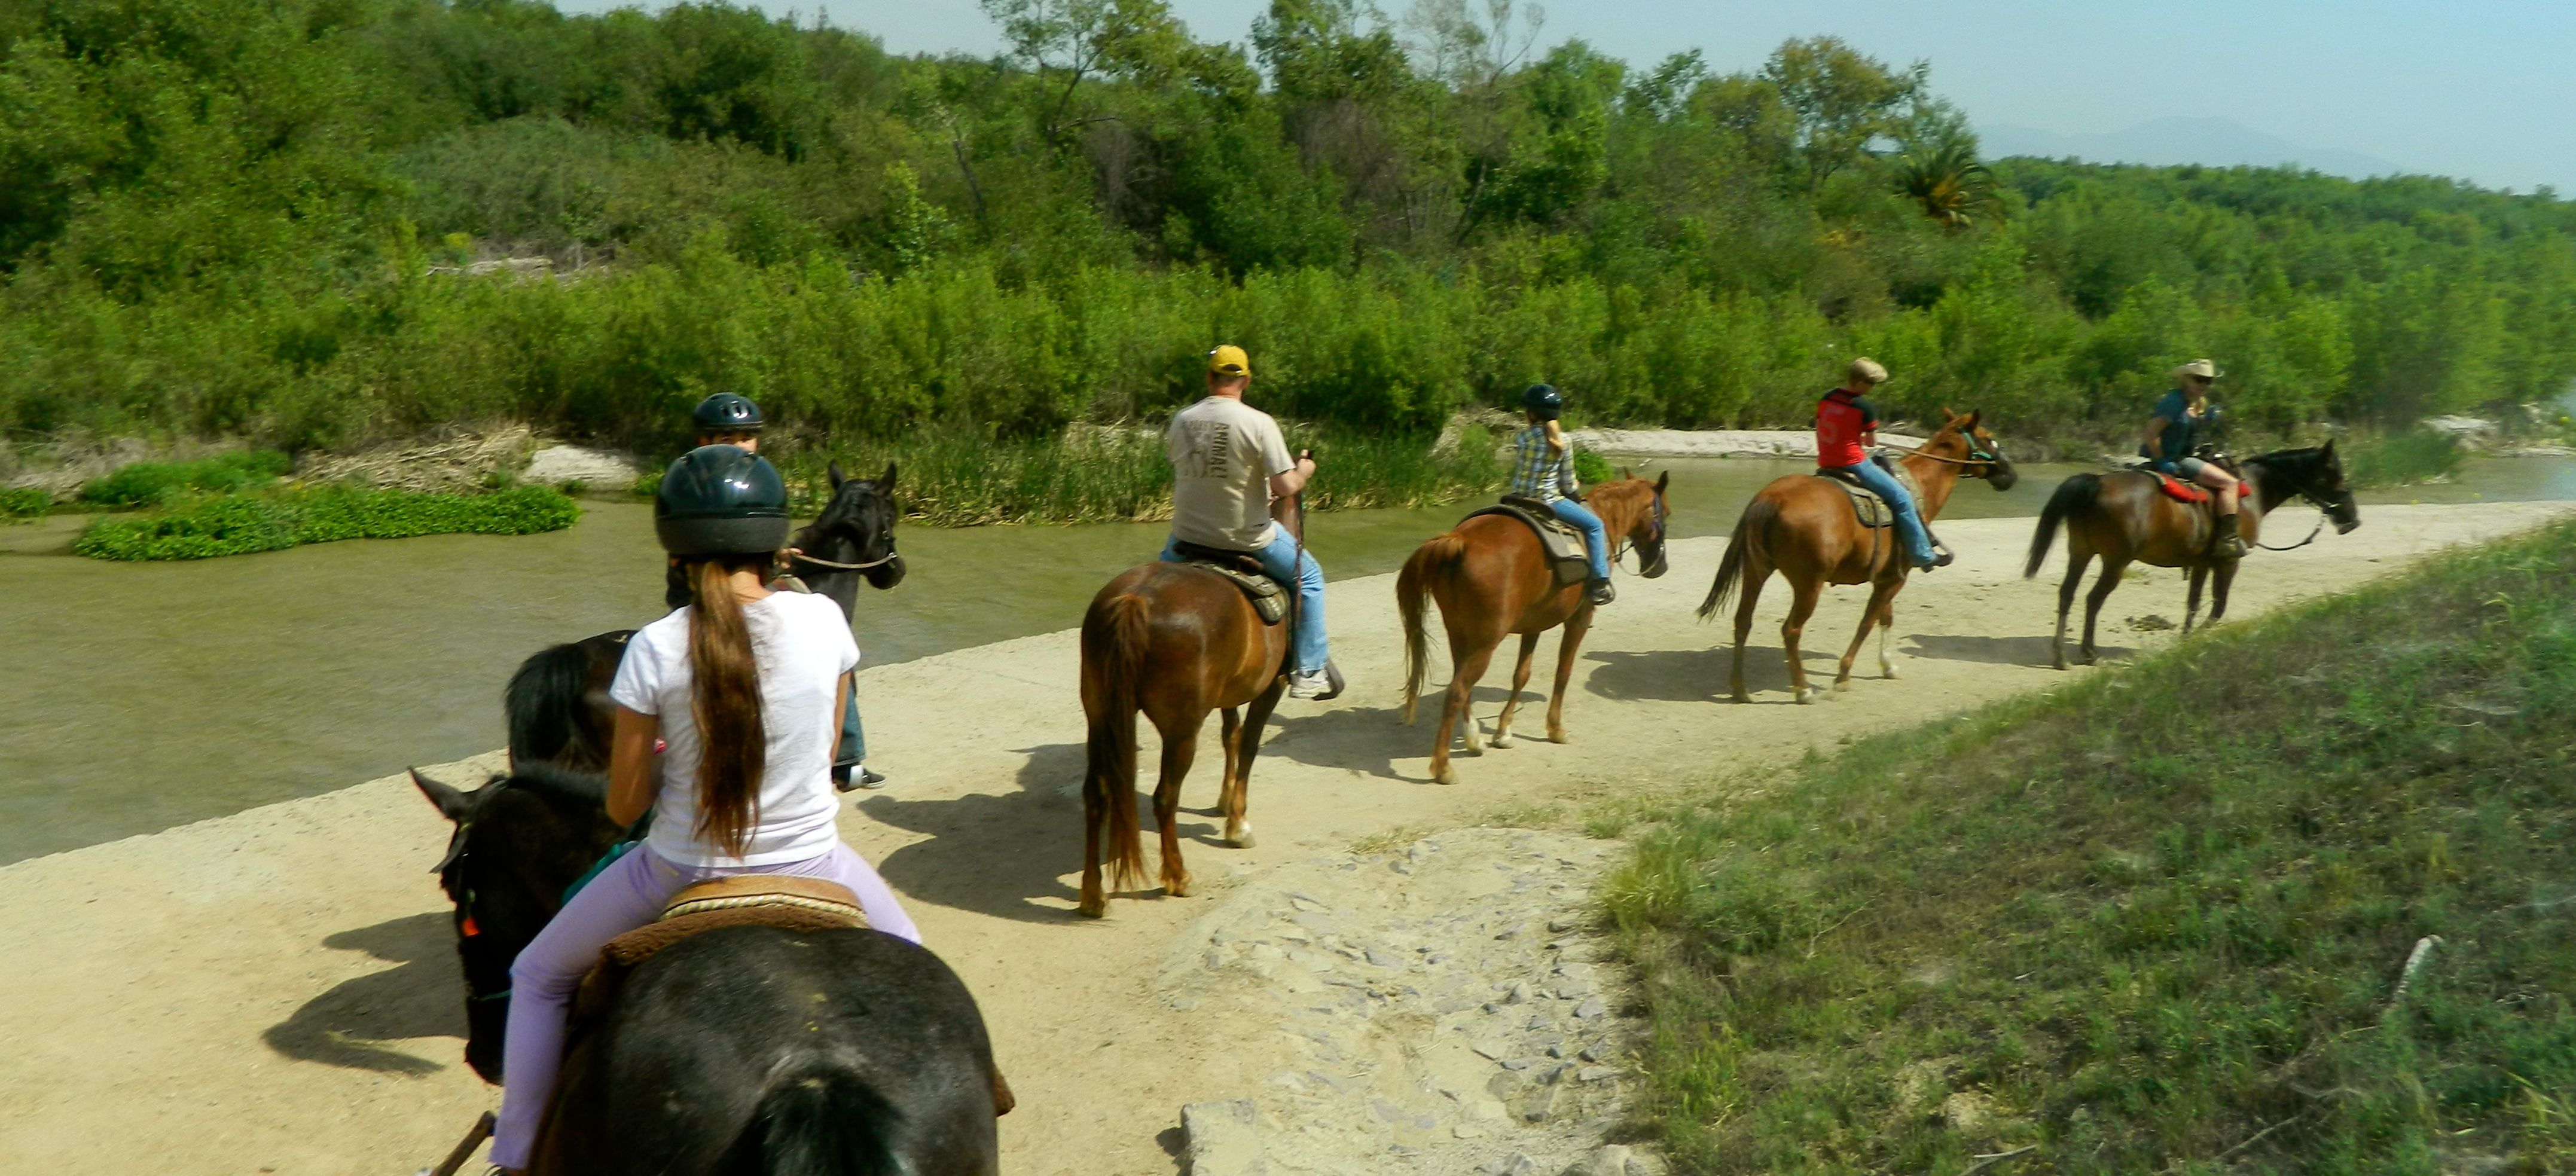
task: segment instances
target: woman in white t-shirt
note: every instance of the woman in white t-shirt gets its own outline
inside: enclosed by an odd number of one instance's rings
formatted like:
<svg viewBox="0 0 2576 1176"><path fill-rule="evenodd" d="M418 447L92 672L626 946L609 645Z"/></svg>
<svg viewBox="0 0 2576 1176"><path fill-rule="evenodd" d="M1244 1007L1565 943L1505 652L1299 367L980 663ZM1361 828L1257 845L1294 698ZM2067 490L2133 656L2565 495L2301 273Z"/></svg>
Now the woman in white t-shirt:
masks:
<svg viewBox="0 0 2576 1176"><path fill-rule="evenodd" d="M768 462L732 445L695 449L669 467L657 496L657 528L664 548L682 560L694 600L631 637L610 693L618 708L611 754L608 815L622 826L653 812L648 838L581 888L515 960L504 1048L504 1096L489 1159L506 1172L524 1168L556 1076L570 997L609 940L654 920L679 890L715 877L750 874L796 875L836 881L856 894L873 928L918 943L918 932L882 879L836 834L837 798L829 777L840 728L842 678L860 658L839 608L824 596L770 591L765 582L788 533L784 484Z"/></svg>

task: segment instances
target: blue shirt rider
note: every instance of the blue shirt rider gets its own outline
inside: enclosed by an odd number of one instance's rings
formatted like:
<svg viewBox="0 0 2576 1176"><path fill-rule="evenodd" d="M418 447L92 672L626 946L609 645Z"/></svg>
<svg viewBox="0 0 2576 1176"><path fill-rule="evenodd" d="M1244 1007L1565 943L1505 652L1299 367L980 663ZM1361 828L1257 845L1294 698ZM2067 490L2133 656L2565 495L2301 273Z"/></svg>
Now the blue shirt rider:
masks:
<svg viewBox="0 0 2576 1176"><path fill-rule="evenodd" d="M1527 427L1516 436L1510 493L1543 501L1557 517L1583 531L1590 568L1586 595L1593 605L1606 605L1616 598L1609 576L1606 528L1598 516L1579 501L1571 447L1560 426L1563 398L1556 388L1542 382L1526 389L1523 398Z"/></svg>
<svg viewBox="0 0 2576 1176"><path fill-rule="evenodd" d="M2177 367L2170 373L2178 385L2159 400L2147 425L2139 452L2152 470L2177 477L2213 490L2218 498L2214 553L2223 560L2240 559L2246 554L2239 527L2240 481L2226 470L2194 455L2205 433L2218 424L2221 410L2207 399L2218 373L2213 361L2203 357Z"/></svg>

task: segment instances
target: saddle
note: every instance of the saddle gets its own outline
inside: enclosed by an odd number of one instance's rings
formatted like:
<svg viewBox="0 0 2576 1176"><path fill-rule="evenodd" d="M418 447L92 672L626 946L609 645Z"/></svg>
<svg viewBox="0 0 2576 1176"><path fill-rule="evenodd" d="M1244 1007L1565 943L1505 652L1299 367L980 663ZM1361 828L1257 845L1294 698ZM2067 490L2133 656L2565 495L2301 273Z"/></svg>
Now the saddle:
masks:
<svg viewBox="0 0 2576 1176"><path fill-rule="evenodd" d="M1514 518L1532 528L1541 544L1557 587L1586 583L1590 575L1589 557L1583 534L1579 529L1557 517L1547 503L1534 497L1505 494L1498 504L1473 511L1465 517L1498 516Z"/></svg>
<svg viewBox="0 0 2576 1176"><path fill-rule="evenodd" d="M574 1001L576 1016L595 1016L610 1008L626 975L664 949L693 936L724 927L767 926L801 933L867 927L868 923L855 895L836 883L813 878L767 875L745 875L715 879L686 888L667 904L659 920L617 937L603 947L600 961L584 979Z"/></svg>
<svg viewBox="0 0 2576 1176"><path fill-rule="evenodd" d="M1246 595L1265 625L1278 625L1286 616L1288 601L1285 588L1267 574L1256 557L1246 552L1207 546L1175 539L1174 551L1182 563L1206 569L1228 579Z"/></svg>
<svg viewBox="0 0 2576 1176"><path fill-rule="evenodd" d="M1857 522L1865 529L1884 529L1894 525L1894 513L1878 495L1863 485L1849 468L1820 468L1815 471L1817 476L1832 482L1846 493L1854 510ZM1896 478L1908 493L1920 501L1921 495L1919 486L1910 472L1900 465L1884 461L1873 455L1872 459Z"/></svg>

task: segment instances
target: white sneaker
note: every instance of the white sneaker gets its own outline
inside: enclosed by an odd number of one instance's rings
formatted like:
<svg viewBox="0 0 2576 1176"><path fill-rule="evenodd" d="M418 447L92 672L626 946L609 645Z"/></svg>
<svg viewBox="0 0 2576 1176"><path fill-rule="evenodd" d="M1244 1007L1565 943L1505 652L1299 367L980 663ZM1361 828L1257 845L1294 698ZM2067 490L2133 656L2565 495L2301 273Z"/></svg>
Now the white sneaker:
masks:
<svg viewBox="0 0 2576 1176"><path fill-rule="evenodd" d="M1330 679L1324 671L1318 671L1294 673L1290 676L1288 692L1290 697L1300 699L1313 699L1326 694L1331 690Z"/></svg>

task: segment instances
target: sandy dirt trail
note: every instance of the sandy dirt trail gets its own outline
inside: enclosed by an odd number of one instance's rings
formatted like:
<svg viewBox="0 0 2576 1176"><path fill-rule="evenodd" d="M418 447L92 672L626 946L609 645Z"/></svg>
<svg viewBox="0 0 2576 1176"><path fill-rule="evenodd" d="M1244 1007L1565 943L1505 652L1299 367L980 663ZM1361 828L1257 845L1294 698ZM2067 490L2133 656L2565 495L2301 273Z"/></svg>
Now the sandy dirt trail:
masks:
<svg viewBox="0 0 2576 1176"><path fill-rule="evenodd" d="M981 1001L1021 1108L1001 1123L1011 1173L1169 1173L1171 1128L1183 1102L1234 1095L1279 1034L1173 1009L1153 980L1168 943L1244 875L1391 829L1471 825L1515 806L1641 788L1658 790L2068 679L2045 667L2056 571L2020 579L2030 521L1999 518L1944 526L1961 564L1912 582L1896 605L1901 682L1862 676L1849 693L1811 706L1788 705L1776 627L1786 593L1768 593L1751 658L1755 704L1723 704L1722 628L1694 620L1723 541L1676 543L1666 579L1627 578L1586 645L1568 703L1569 746L1527 741L1460 762L1458 787L1427 784L1428 728L1397 723L1400 645L1387 575L1335 583L1329 621L1353 690L1331 705L1285 702L1263 748L1251 795L1259 848L1233 851L1213 844L1217 754L1207 748L1185 796L1185 842L1200 897L1119 899L1106 922L1072 917L1082 756L1075 634L1060 632L863 672L873 758L896 775L893 788L859 802L841 828L903 895L932 946L964 975ZM495 1096L461 1064L461 992L443 898L430 874L448 827L399 777L0 869L0 1172L406 1174L433 1161ZM2447 543L2489 538L2566 513L2557 503L2368 508L2362 529L2289 554L2257 553L2238 582L2238 615L2359 582ZM2106 611L2106 648L2171 641L2121 622L2148 613L2179 621L2183 594L2176 574L2157 570L2123 588ZM1810 627L1810 672L1829 675L1863 599L1841 588ZM1500 664L1478 694L1487 728L1507 682ZM470 784L494 762L487 756L431 771ZM386 742L401 744L400 716L388 716ZM1545 683L1554 654L1548 642L1535 680Z"/></svg>

